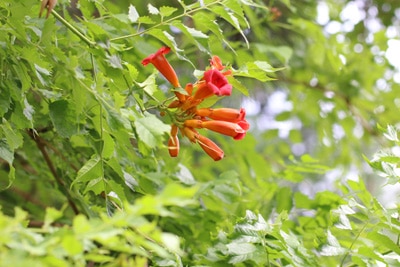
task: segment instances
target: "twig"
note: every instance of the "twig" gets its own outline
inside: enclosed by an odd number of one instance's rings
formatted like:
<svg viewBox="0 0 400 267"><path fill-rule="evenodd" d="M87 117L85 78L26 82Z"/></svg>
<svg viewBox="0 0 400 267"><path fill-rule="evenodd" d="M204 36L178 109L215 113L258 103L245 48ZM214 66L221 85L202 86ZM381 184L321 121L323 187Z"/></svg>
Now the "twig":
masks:
<svg viewBox="0 0 400 267"><path fill-rule="evenodd" d="M61 16L53 9L51 12L56 18L58 20L74 33L76 35L90 47L93 47L97 44L89 39L75 27L67 21Z"/></svg>
<svg viewBox="0 0 400 267"><path fill-rule="evenodd" d="M51 160L49 155L46 150L46 142L39 136L35 134L34 130L31 129L27 131L29 135L35 142L37 146L41 152L47 165L56 181L59 186L65 190L65 194L67 198L69 204L75 214L79 214L80 213L78 208L74 202L73 201L68 189L65 184L65 183L58 175L55 167L52 161Z"/></svg>
<svg viewBox="0 0 400 267"><path fill-rule="evenodd" d="M206 9L210 6L214 5L215 4L219 4L223 1L219 0L217 1L211 2L192 9L187 11L186 9L183 13L176 16L168 19L157 24L151 27L145 29L139 32L131 34L113 38L110 39L110 41L115 41L123 39L126 39L141 35L153 29L158 28L161 26L167 25L171 22L175 20L183 17L188 16L197 11L201 10Z"/></svg>

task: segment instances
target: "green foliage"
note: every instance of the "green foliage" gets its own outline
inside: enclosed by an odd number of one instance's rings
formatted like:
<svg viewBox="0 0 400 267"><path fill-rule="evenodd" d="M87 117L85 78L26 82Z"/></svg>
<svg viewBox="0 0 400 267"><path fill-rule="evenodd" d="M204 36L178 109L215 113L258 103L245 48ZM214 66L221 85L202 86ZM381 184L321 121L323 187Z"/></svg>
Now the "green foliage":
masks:
<svg viewBox="0 0 400 267"><path fill-rule="evenodd" d="M246 0L162 1L80 1L75 7L68 1L59 1L49 19L37 18L41 3L37 0L1 0L0 5L0 222L0 266L85 266L399 266L399 244L400 228L397 199L385 199L399 184L399 136L398 123L398 69L384 57L389 40L394 40L392 26L399 22L395 8L384 1L369 4L364 21L356 22L351 30L328 31L331 21L348 25L341 11L353 1L268 1ZM251 127L245 139L238 141L212 132L201 132L216 142L225 152L224 160L214 162L197 147L182 137L179 157L170 159L167 145L171 121L163 113L174 98L173 90L164 78L150 66L143 67L141 61L162 46L169 46L172 51L167 56L183 84L192 83L201 77L212 55L217 55L233 73L227 79L234 89L231 96L223 98L212 97L203 102L203 106L240 108L244 104ZM330 18L326 27L316 22L318 5L329 6ZM372 31L370 22L379 22L380 26Z"/></svg>

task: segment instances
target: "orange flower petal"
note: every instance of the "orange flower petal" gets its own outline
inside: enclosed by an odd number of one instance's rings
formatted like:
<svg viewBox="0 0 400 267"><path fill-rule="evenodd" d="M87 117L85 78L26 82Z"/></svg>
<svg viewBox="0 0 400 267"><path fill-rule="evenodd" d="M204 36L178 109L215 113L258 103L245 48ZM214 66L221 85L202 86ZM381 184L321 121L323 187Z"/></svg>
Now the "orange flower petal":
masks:
<svg viewBox="0 0 400 267"><path fill-rule="evenodd" d="M198 135L197 138L197 140L202 149L212 158L215 160L213 161L218 161L222 159L224 156L224 151L217 145L212 141L206 137L202 136L203 135Z"/></svg>
<svg viewBox="0 0 400 267"><path fill-rule="evenodd" d="M142 60L142 64L145 66L150 63L153 64L160 73L175 87L180 87L179 81L175 71L167 60L164 55L170 52L170 48L168 47L161 47L156 53L149 55L149 56Z"/></svg>
<svg viewBox="0 0 400 267"><path fill-rule="evenodd" d="M214 120L216 121L202 121L202 127L224 135L230 136L235 138L236 137L241 134L243 134L246 132L239 124L225 121L220 121Z"/></svg>

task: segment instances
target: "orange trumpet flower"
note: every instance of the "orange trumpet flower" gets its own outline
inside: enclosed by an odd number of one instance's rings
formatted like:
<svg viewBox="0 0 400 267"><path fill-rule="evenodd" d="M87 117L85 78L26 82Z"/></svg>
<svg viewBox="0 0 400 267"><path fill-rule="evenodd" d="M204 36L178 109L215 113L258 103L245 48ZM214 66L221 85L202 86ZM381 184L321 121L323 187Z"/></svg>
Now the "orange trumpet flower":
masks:
<svg viewBox="0 0 400 267"><path fill-rule="evenodd" d="M186 127L197 128L205 128L215 132L217 132L221 134L233 137L236 140L243 139L247 130L248 130L249 126L247 122L248 121L243 121L236 123L225 121L214 120L206 121L199 120L195 119L190 119L192 120L187 120L183 123Z"/></svg>
<svg viewBox="0 0 400 267"><path fill-rule="evenodd" d="M224 156L224 151L220 148L212 141L206 137L201 135L197 135L197 140L202 149L212 158L215 160L213 161L218 161L222 159Z"/></svg>
<svg viewBox="0 0 400 267"><path fill-rule="evenodd" d="M162 47L155 53L150 55L144 59L142 60L142 64L145 66L150 63L153 64L160 73L175 87L180 87L179 81L175 71L165 57L165 53L166 54L170 52L170 48L168 47Z"/></svg>
<svg viewBox="0 0 400 267"><path fill-rule="evenodd" d="M211 69L204 72L203 80L198 83L198 88L194 96L194 99L203 99L213 95L222 96L224 95L229 96L232 90L232 86L221 72L216 69Z"/></svg>
<svg viewBox="0 0 400 267"><path fill-rule="evenodd" d="M245 109L241 108L240 110L229 108L220 108L216 109L210 108L203 108L196 110L196 115L203 117L207 117L214 120L222 120L232 122L238 122L244 120L246 113Z"/></svg>
<svg viewBox="0 0 400 267"><path fill-rule="evenodd" d="M177 156L179 153L179 140L177 136L178 131L178 127L176 125L172 125L171 130L171 135L169 140L168 141L168 150L171 157L177 157Z"/></svg>
<svg viewBox="0 0 400 267"><path fill-rule="evenodd" d="M218 69L216 70L221 71L225 69L225 67L222 63L221 59L217 56L213 56L210 61L211 68L214 69ZM232 74L231 70L228 70L221 73L225 76L228 76Z"/></svg>

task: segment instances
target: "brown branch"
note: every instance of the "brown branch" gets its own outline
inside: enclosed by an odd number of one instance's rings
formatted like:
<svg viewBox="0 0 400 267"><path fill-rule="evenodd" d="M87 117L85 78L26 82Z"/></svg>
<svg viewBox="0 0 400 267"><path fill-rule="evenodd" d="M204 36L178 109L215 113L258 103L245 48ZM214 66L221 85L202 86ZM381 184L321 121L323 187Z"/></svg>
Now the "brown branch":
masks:
<svg viewBox="0 0 400 267"><path fill-rule="evenodd" d="M31 193L28 193L23 191L18 188L14 187L13 186L10 190L17 195L18 195L22 198L27 202L35 204L37 206L44 208L46 207L46 205L35 198L33 197Z"/></svg>
<svg viewBox="0 0 400 267"><path fill-rule="evenodd" d="M33 129L30 129L27 131L29 136L34 140L36 144L44 158L49 169L56 181L59 186L65 190L65 194L67 198L69 204L75 214L79 214L80 213L78 208L74 202L73 201L68 189L65 184L65 183L57 173L56 169L52 161L51 160L49 155L46 150L46 142L41 137L37 135Z"/></svg>
<svg viewBox="0 0 400 267"><path fill-rule="evenodd" d="M71 162L67 160L67 159L59 150L46 140L43 140L42 138L42 140L46 146L47 147L50 149L64 161L67 162L69 162L69 164L73 170L74 169L77 173L79 170L80 169Z"/></svg>
<svg viewBox="0 0 400 267"><path fill-rule="evenodd" d="M38 221L30 220L28 224L28 227L33 228L42 228L44 224L44 222L40 221ZM62 227L66 225L66 224L61 223L57 222L53 222L52 224L51 222L51 226L56 227Z"/></svg>

